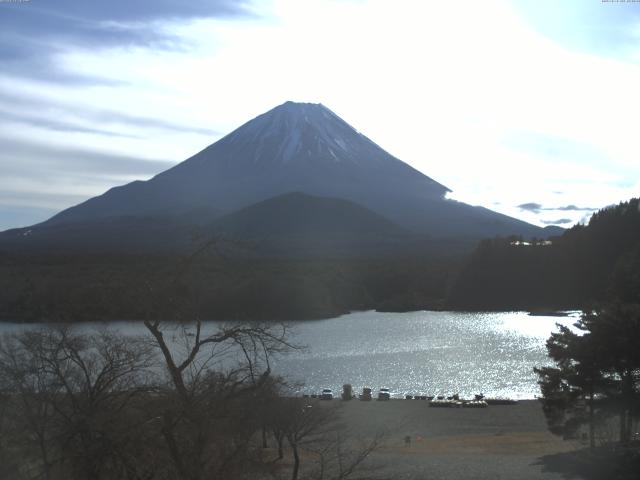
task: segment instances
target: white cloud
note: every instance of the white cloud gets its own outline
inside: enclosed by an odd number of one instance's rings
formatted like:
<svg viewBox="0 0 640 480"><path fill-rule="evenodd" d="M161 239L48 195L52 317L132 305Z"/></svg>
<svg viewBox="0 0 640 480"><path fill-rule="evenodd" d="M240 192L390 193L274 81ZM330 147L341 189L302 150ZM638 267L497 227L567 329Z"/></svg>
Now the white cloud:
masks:
<svg viewBox="0 0 640 480"><path fill-rule="evenodd" d="M78 73L124 81L122 86L63 87L24 83L18 87L9 79L0 80L2 87L49 95L63 101L225 132L286 100L322 102L391 153L454 190L453 197L538 223L539 218L514 208L521 203L606 205L640 193L640 144L635 117L640 109L640 69L639 65L568 50L535 32L504 0L473 2L278 0L260 5L262 17L233 20L201 20L165 25L166 30L181 36L189 47L183 51L155 51L138 47L99 52L73 50L64 57L65 66ZM28 130L54 144L80 143L91 148L152 159L183 160L217 138L185 132L161 133L150 128L108 124L109 128L141 138L107 138L87 133L65 134ZM557 138L578 146L575 155L550 155L539 149L504 141L514 131L546 138Z"/></svg>

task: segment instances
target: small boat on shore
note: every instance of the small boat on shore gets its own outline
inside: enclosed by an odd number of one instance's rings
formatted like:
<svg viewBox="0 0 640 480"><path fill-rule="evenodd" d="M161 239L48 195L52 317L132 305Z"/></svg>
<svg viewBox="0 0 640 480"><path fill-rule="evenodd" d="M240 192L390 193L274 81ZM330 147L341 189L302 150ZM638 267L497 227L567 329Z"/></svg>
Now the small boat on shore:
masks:
<svg viewBox="0 0 640 480"><path fill-rule="evenodd" d="M462 406L464 408L484 408L488 407L488 403L486 401L482 400L470 400L468 401L463 401Z"/></svg>
<svg viewBox="0 0 640 480"><path fill-rule="evenodd" d="M441 394L435 399L429 401L429 407L444 408L457 408L462 406L463 402L459 400L455 400L451 398L445 398Z"/></svg>
<svg viewBox="0 0 640 480"><path fill-rule="evenodd" d="M508 398L485 398L484 401L489 405L514 405L518 403L517 400L512 399Z"/></svg>

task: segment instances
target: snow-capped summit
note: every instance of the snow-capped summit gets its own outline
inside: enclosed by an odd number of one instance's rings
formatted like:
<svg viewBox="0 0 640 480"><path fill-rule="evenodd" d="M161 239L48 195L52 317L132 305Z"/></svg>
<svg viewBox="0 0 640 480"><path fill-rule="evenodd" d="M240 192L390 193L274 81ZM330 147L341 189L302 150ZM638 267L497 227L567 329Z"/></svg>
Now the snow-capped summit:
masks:
<svg viewBox="0 0 640 480"><path fill-rule="evenodd" d="M178 214L204 208L214 209L219 212L228 212L283 193L297 191L315 195L345 198L379 210L393 201L394 197L411 192L419 198L442 198L447 191L445 187L389 154L321 104L286 102L248 122L189 159L145 182L136 182L112 189L103 195L60 213L50 221L57 222L79 220L104 216Z"/></svg>
<svg viewBox="0 0 640 480"><path fill-rule="evenodd" d="M287 163L296 160L312 159L316 161L327 160L335 162L344 161L357 162L359 154L367 152L363 149L368 146L371 151L380 150L377 146L330 110L321 104L299 103L289 101L261 115L230 134L223 140L230 143L239 142L244 143L257 142L255 162L263 161ZM274 154L265 149L265 145L274 145L278 151ZM368 161L374 161L375 157Z"/></svg>
<svg viewBox="0 0 640 480"><path fill-rule="evenodd" d="M392 156L321 104L297 103L289 101L251 120L189 160L178 166L173 170L192 169L194 164L211 169L210 176L227 175L250 177L252 173L259 170L262 184L266 181L265 177L279 177L283 175L301 187L310 182L315 185L308 193L323 194L323 186L316 185L321 182L335 183L342 176L348 175L360 177L364 176L371 180L371 175L385 175L387 181L397 178L419 180L432 195L442 196L448 189ZM280 194L291 190L286 182L282 187L274 185Z"/></svg>
<svg viewBox="0 0 640 480"><path fill-rule="evenodd" d="M45 223L51 225L82 222L110 217L154 217L178 216L201 224L223 214L229 213L270 198L292 192L299 192L309 195L338 198L354 202L406 228L435 236L460 235L478 237L515 233L529 235L540 235L540 229L524 222L484 209L445 199L447 188L388 153L321 104L287 102L251 120L187 160L147 181L138 181L116 188L60 213Z"/></svg>

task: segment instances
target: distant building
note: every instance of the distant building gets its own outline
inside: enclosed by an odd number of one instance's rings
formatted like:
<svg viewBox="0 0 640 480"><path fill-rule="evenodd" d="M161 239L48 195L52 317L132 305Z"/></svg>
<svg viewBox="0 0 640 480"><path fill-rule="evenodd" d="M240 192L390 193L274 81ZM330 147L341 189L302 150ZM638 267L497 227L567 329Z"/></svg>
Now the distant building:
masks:
<svg viewBox="0 0 640 480"><path fill-rule="evenodd" d="M553 242L550 240L541 240L533 242L529 242L518 240L510 242L511 247L512 246L548 246L552 245Z"/></svg>

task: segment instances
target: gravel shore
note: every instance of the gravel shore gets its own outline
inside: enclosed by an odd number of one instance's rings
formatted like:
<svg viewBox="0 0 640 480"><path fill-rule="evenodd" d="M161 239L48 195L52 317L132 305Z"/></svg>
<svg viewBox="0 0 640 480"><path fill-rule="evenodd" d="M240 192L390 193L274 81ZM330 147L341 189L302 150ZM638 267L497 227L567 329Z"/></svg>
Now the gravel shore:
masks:
<svg viewBox="0 0 640 480"><path fill-rule="evenodd" d="M371 457L371 465L375 466L375 476L381 478L408 479L532 479L558 480L567 478L549 468L545 457L576 450L582 446L574 442L564 441L548 432L541 406L538 401L521 401L514 405L492 406L480 409L462 408L430 408L427 401L417 400L397 400L364 402L355 400L350 402L342 402L343 418L353 435L358 438L369 438L379 431L385 431L387 435L383 446Z"/></svg>

